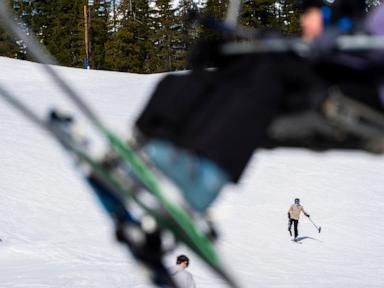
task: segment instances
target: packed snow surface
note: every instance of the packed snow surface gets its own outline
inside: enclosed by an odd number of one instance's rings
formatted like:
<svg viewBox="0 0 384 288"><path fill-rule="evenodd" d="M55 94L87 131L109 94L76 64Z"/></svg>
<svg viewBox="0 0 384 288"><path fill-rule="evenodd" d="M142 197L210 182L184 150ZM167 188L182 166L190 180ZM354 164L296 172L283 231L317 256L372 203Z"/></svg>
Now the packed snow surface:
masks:
<svg viewBox="0 0 384 288"><path fill-rule="evenodd" d="M336 151L324 153L316 153L298 149L279 149L271 151L257 151L239 185L228 187L212 209L221 234L218 247L228 268L244 287L300 287L307 288L346 287L350 288L371 287L384 287L384 158L365 153ZM150 287L143 271L133 260L127 251L114 241L111 222L77 172L71 160L54 141L21 116L0 99L0 239L0 286L8 288L111 287ZM73 86L96 111L108 125L124 137L128 137L135 119L162 75L143 75L54 67ZM40 64L0 57L0 83L44 117L49 107L58 107L75 115L81 114L63 95L42 70ZM167 265L173 265L175 256L182 253L191 257L190 268L198 288L226 287L188 248L181 246L167 258ZM292 242L287 230L287 212L295 197L300 198L305 209L317 225L322 227L321 233L302 215L299 228L302 244ZM97 137L83 116L78 116L84 134ZM94 140L94 153L98 153L104 146L100 140Z"/></svg>

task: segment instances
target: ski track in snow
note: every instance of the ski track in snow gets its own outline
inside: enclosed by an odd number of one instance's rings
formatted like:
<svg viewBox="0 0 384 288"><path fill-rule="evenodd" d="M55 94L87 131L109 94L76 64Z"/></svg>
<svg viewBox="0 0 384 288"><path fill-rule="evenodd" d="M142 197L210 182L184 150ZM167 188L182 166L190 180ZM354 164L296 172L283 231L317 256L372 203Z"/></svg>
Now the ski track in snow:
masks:
<svg viewBox="0 0 384 288"><path fill-rule="evenodd" d="M229 268L245 287L309 287L313 288L336 287L384 287L384 192L384 157L355 152L339 152L315 153L298 149L279 149L271 151L257 151L240 184L226 189L213 209L221 236L218 246ZM134 262L126 250L113 240L110 220L103 213L91 192L78 176L71 161L56 143L20 116L0 99L0 239L0 286L9 288L86 287L149 287L141 269ZM122 135L128 135L133 122L161 74L143 75L56 67L58 71L73 85L111 127ZM49 106L79 113L39 68L39 64L0 57L0 83L31 105L43 116ZM302 240L301 246L291 242L287 229L287 210L295 197L300 198L304 207L316 224L322 227L321 233L303 216L299 222L300 236L316 238ZM169 265L173 265L174 257L180 253L187 253L191 259L190 270L194 276L198 287L224 287L222 281L214 274L186 248L180 247L167 258ZM85 135L98 136L83 117L79 116L81 127ZM96 139L94 153L102 152L103 142Z"/></svg>

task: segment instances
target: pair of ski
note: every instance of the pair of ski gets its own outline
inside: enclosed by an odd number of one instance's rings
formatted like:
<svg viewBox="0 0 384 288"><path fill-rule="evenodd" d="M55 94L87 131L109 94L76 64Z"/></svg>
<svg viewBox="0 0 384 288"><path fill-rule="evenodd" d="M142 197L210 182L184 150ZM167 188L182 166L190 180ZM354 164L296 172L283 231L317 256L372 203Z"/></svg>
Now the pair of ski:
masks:
<svg viewBox="0 0 384 288"><path fill-rule="evenodd" d="M45 71L72 101L106 140L111 147L113 156L98 160L89 153L83 144L83 139L79 138L72 132L73 118L67 115L63 115L55 111L51 111L48 119L42 119L20 100L7 90L0 86L0 94L2 98L28 119L59 142L78 164L83 177L90 185L105 209L114 221L118 240L127 245L134 258L143 264L149 270L153 284L162 287L178 287L172 279L163 261L163 257L166 252L162 245L163 234L167 231L171 233L176 241L187 246L231 287L239 287L225 269L211 239L205 230L197 222L194 217L181 206L168 197L161 182L158 177L135 149L112 132L90 108L66 81L65 82L49 64L55 64L54 59L44 49L34 37L19 30L16 23L8 13L5 2L0 1L0 15L4 28L12 33L15 38L23 41L28 48L31 55L36 61L41 63Z"/></svg>

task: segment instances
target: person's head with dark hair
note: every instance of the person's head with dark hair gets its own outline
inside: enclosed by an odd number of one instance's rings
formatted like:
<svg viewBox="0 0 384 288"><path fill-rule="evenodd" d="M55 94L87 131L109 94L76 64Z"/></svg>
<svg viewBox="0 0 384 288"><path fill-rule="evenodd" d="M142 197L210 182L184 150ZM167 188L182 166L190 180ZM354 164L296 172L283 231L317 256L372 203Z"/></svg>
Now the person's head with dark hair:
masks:
<svg viewBox="0 0 384 288"><path fill-rule="evenodd" d="M189 265L189 258L187 256L183 255L179 255L176 259L176 264L182 266L184 268L188 267Z"/></svg>
<svg viewBox="0 0 384 288"><path fill-rule="evenodd" d="M186 269L189 265L189 259L187 256L183 255L179 255L176 259L176 263L177 264L172 267L170 267L170 274L173 278L174 279L176 284L178 284L177 287L194 288L196 287L192 274Z"/></svg>

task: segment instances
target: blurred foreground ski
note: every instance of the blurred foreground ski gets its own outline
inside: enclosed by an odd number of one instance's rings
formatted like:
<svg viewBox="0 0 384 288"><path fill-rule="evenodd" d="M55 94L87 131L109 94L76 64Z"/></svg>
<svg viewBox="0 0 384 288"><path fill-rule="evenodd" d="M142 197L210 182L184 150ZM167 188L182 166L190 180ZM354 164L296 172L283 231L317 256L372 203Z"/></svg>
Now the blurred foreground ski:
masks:
<svg viewBox="0 0 384 288"><path fill-rule="evenodd" d="M193 251L231 287L239 287L226 271L212 242L203 230L194 219L192 215L187 213L184 209L167 196L159 179L145 162L140 155L135 152L133 148L122 140L104 125L100 119L82 99L76 91L63 79L57 73L49 63L55 63L52 57L43 49L32 35L27 35L18 29L17 25L8 14L4 2L0 2L0 14L4 27L12 33L14 37L23 40L33 58L40 63L46 72L52 79L65 93L89 120L107 141L115 153L118 160L124 167L128 167L130 173L121 173L117 175L105 169L102 164L94 160L76 145L72 143L70 137L51 125L41 120L13 96L1 88L0 93L9 103L20 111L36 124L48 131L68 150L88 165L104 185L115 192L113 196L112 207L125 210L124 215L128 216L131 209L127 209L126 202L138 207L153 220L155 225L148 225L159 230L160 235L163 231L170 231L177 241L183 243ZM123 241L132 236L134 232L119 231L118 235ZM140 191L145 191L145 194L132 192L131 188L140 187ZM109 214L110 207L103 202L106 198L100 197ZM120 214L114 214L116 209L112 209L114 217L121 218ZM132 253L136 256L135 252L131 248ZM158 245L156 240L154 245ZM122 201L113 201L119 199ZM91 181L91 185L95 183Z"/></svg>
<svg viewBox="0 0 384 288"><path fill-rule="evenodd" d="M139 262L148 270L152 283L160 287L177 287L163 262L163 258L164 254L162 250L160 238L160 230L155 227L152 229L144 229L141 220L135 217L126 207L133 204L125 201L123 195L134 195L136 187L122 182L112 170L108 168L108 163L95 159L87 152L84 139L77 137L70 130L73 121L73 117L60 115L53 110L46 121L40 118L26 106L15 98L10 93L0 86L0 96L40 128L47 132L61 144L72 157L77 165L80 174L90 186L95 193L101 204L113 220L115 227L116 236L119 241L128 247L133 257ZM144 212L146 208L144 203L137 201L136 205L141 206Z"/></svg>

